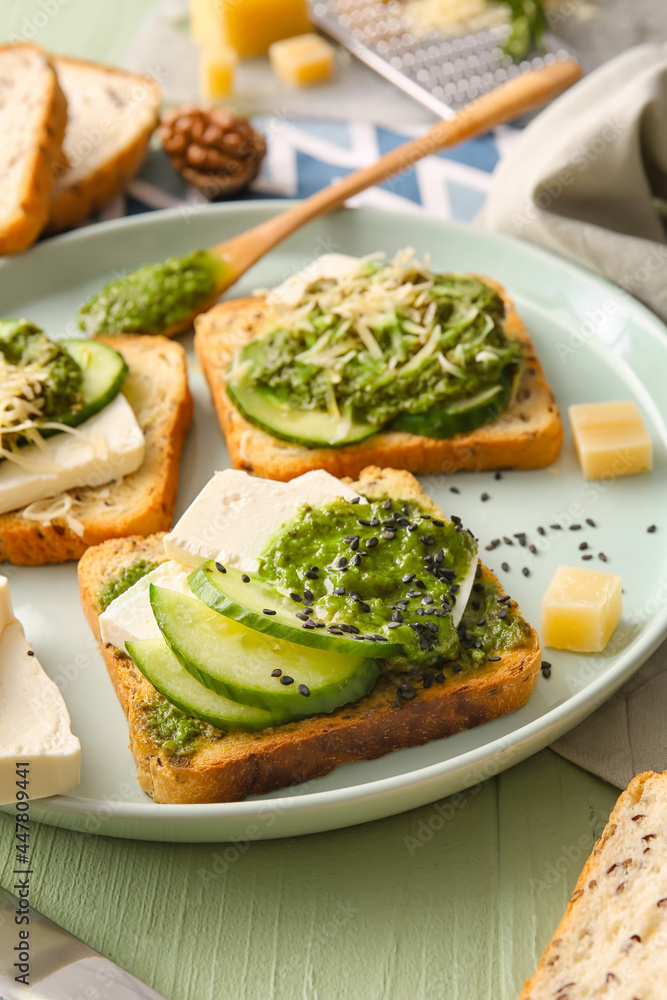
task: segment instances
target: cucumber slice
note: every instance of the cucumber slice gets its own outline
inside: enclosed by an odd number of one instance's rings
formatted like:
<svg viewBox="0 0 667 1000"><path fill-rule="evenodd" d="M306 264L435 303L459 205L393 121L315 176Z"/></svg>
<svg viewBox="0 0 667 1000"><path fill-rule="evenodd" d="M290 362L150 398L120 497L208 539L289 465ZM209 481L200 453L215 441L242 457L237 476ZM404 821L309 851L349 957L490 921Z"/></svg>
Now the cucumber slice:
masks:
<svg viewBox="0 0 667 1000"><path fill-rule="evenodd" d="M221 730L257 730L276 725L276 720L269 712L243 705L217 694L197 681L181 664L163 638L127 642L127 649L138 669L167 700L186 713Z"/></svg>
<svg viewBox="0 0 667 1000"><path fill-rule="evenodd" d="M503 378L501 382L468 399L457 401L446 407L434 407L422 413L403 413L398 415L389 426L390 430L401 431L436 439L445 439L472 431L496 418L509 405L512 395L512 380Z"/></svg>
<svg viewBox="0 0 667 1000"><path fill-rule="evenodd" d="M243 582L241 572L230 567L223 574L217 570L215 561L211 560L201 566L190 575L188 582L193 593L211 609L248 627L301 645L330 650L355 656L360 654L360 640L341 635L332 634L323 629L303 627L304 623L295 616L299 612L303 613L303 605L285 597L268 584L253 577L249 582ZM403 654L403 647L395 642L363 640L363 647L367 656L385 658ZM264 608L276 614L265 615ZM317 621L317 613L312 618Z"/></svg>
<svg viewBox="0 0 667 1000"><path fill-rule="evenodd" d="M342 705L359 699L371 689L379 674L379 662L365 657L365 650L354 656L309 648L250 629L217 613L198 600L150 584L151 606L160 629L169 646L182 664L201 683L227 698L266 710L283 721L334 710ZM281 670L281 676L271 676L277 670ZM292 683L284 683L288 676Z"/></svg>
<svg viewBox="0 0 667 1000"><path fill-rule="evenodd" d="M113 401L120 392L128 372L128 366L121 354L106 344L81 338L61 340L60 344L79 365L83 373L83 383L82 387L83 405L78 411L59 417L59 422L72 426L78 426L103 409Z"/></svg>
<svg viewBox="0 0 667 1000"><path fill-rule="evenodd" d="M364 440L379 430L379 426L342 417L336 418L327 412L318 410L298 410L279 400L266 390L242 384L234 385L227 383L227 393L241 414L250 422L279 439L309 447L339 447Z"/></svg>

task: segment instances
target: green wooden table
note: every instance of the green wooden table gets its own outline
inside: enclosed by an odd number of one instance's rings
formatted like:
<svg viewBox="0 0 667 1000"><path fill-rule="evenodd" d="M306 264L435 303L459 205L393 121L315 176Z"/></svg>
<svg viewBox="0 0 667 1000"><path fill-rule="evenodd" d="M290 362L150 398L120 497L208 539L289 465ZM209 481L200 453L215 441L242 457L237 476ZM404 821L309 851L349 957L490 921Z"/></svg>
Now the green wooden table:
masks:
<svg viewBox="0 0 667 1000"><path fill-rule="evenodd" d="M33 825L33 905L172 1000L298 1000L514 1000L561 916L584 859L604 825L618 792L547 750L507 772L453 798L454 816L446 822L431 806L371 824L327 834L246 845L174 845L121 841ZM58 51L108 62L121 61L128 40L153 0L1 0L0 40L28 38ZM0 814L0 885L13 884L13 820Z"/></svg>

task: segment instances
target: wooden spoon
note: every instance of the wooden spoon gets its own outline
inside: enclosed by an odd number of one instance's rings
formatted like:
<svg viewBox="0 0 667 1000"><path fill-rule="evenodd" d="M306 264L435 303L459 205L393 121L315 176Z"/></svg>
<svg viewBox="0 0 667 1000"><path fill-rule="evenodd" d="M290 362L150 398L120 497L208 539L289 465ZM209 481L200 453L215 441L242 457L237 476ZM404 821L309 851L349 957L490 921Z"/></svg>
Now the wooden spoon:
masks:
<svg viewBox="0 0 667 1000"><path fill-rule="evenodd" d="M472 102L448 119L439 121L422 137L409 141L384 155L373 164L349 175L256 227L210 248L215 276L214 294L208 289L196 308L188 307L173 319L139 329L136 325L124 332L176 334L190 326L195 316L209 308L218 297L269 251L287 237L311 221L342 206L348 198L409 168L423 157L472 138L545 103L581 78L583 70L575 60L563 60L518 76ZM123 315L125 305L133 292L130 275L106 287L95 299L103 303L102 310L90 309L93 300L83 309L87 316L81 323L89 334L113 332L113 315ZM99 319L106 313L107 321L100 326Z"/></svg>

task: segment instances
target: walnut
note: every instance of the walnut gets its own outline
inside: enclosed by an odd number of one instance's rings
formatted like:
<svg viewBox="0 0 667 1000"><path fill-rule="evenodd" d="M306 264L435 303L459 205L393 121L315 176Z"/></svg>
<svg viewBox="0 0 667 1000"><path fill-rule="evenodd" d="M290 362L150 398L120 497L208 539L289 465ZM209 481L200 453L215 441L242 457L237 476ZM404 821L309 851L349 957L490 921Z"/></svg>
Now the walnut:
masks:
<svg viewBox="0 0 667 1000"><path fill-rule="evenodd" d="M266 151L265 138L251 126L246 118L238 117L230 110L212 106L198 106L189 104L170 109L162 116L159 132L163 147L175 168L209 200L233 196L249 185L257 175Z"/></svg>

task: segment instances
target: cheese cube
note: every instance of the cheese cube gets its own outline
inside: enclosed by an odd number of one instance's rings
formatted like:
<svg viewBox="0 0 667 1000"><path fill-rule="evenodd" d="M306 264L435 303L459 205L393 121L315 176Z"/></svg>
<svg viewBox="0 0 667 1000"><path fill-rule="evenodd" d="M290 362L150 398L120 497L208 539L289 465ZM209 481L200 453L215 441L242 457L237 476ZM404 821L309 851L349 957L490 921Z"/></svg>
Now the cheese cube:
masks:
<svg viewBox="0 0 667 1000"><path fill-rule="evenodd" d="M544 645L579 652L599 652L604 649L620 619L622 610L621 581L620 576L586 568L559 566L542 600L542 638Z"/></svg>
<svg viewBox="0 0 667 1000"><path fill-rule="evenodd" d="M306 86L325 80L333 75L335 60L335 51L332 45L319 35L308 33L276 42L269 48L269 55L274 72L289 84L299 87Z"/></svg>
<svg viewBox="0 0 667 1000"><path fill-rule="evenodd" d="M635 403L631 401L588 404L577 404L568 408L576 452L585 478L589 480L616 478L649 471L653 466L652 442L640 412Z"/></svg>
<svg viewBox="0 0 667 1000"><path fill-rule="evenodd" d="M274 42L307 32L310 28L306 0L218 0L221 14L225 40L242 58L265 54Z"/></svg>
<svg viewBox="0 0 667 1000"><path fill-rule="evenodd" d="M215 100L228 97L233 93L234 81L238 58L236 52L230 47L221 47L219 51L215 53L209 50L205 50L201 53L200 62L200 86L202 97L209 100Z"/></svg>

